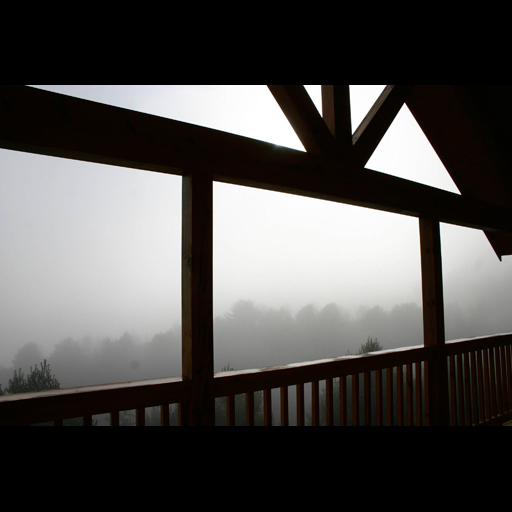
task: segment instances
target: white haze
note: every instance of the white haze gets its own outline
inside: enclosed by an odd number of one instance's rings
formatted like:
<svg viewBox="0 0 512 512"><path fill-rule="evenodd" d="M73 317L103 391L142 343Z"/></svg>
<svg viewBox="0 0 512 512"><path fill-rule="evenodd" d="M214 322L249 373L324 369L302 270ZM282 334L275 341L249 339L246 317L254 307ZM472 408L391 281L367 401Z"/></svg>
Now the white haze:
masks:
<svg viewBox="0 0 512 512"><path fill-rule="evenodd" d="M106 337L119 338L126 332L145 342L181 323L181 177L0 150L0 284L0 366L9 367L19 347L35 341L46 355L65 338L100 340ZM333 301L356 319L361 307L371 308L377 305L387 310L398 304L415 303L421 307L418 219L305 198L216 183L214 187L214 316L223 317L238 299L251 300L262 308L287 308L293 315L309 303L319 310ZM37 87L230 132L300 150L304 150L266 86L181 85L177 86L61 86ZM474 319L469 336L511 330L510 313L512 267L510 257L500 263L482 232L442 225L443 265L448 338L455 321ZM405 106L366 167L454 192L458 191ZM382 90L383 85L351 86L353 131ZM320 86L305 86L320 109Z"/></svg>

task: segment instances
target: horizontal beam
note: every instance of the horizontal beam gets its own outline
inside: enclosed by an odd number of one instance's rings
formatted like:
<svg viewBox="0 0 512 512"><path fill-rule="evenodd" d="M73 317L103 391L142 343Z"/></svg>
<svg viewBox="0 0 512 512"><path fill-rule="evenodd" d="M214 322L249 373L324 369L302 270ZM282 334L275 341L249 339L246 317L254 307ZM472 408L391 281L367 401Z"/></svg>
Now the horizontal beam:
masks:
<svg viewBox="0 0 512 512"><path fill-rule="evenodd" d="M371 170L351 163L327 158L232 134L142 113L27 87L1 85L0 90L0 147L15 150L112 165L181 175L198 170L211 173L216 181L289 193L419 217L428 216L443 222L494 232L512 233L512 210Z"/></svg>

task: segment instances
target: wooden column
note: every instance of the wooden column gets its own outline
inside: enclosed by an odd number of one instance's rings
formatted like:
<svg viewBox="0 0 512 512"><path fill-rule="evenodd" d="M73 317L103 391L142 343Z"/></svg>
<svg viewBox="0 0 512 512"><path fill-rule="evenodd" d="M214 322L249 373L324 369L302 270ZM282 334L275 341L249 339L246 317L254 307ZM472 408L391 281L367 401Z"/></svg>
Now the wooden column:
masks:
<svg viewBox="0 0 512 512"><path fill-rule="evenodd" d="M322 101L322 116L327 126L335 139L336 157L342 157L349 158L352 147L352 133L349 85L321 85Z"/></svg>
<svg viewBox="0 0 512 512"><path fill-rule="evenodd" d="M189 403L183 404L182 413L182 425L201 425L206 426L215 424L215 402L213 392L213 291L212 284L213 274L212 253L213 247L212 224L213 183L211 174L197 171L183 176L182 233L182 370L183 380L192 380L191 398Z"/></svg>
<svg viewBox="0 0 512 512"><path fill-rule="evenodd" d="M428 374L426 380L428 386L425 391L428 405L427 417L427 424L432 426L449 424L448 403L448 381L447 364L445 352L445 334L441 252L440 229L439 223L436 219L420 217L419 221L420 235L422 282L423 310L424 345L433 349L433 358L428 362L427 369Z"/></svg>

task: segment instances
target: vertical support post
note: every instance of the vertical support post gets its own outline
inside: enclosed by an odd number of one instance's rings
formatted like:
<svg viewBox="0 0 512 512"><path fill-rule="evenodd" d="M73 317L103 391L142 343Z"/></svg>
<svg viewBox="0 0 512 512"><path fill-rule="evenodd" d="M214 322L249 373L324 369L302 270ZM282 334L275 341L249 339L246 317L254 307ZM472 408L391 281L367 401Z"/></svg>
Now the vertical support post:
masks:
<svg viewBox="0 0 512 512"><path fill-rule="evenodd" d="M213 268L213 225L212 218L213 196L213 182L211 174L197 170L182 177L182 190L183 194L182 217L182 377L192 383L190 401L182 406L182 425L215 425L215 401L213 391Z"/></svg>
<svg viewBox="0 0 512 512"><path fill-rule="evenodd" d="M352 132L351 121L350 100L349 85L321 85L322 101L322 116L326 124L336 141L336 155L338 158L342 156L347 157L352 148Z"/></svg>
<svg viewBox="0 0 512 512"><path fill-rule="evenodd" d="M443 295L441 247L439 221L436 219L419 217L421 258L423 314L424 346L433 348L433 358L428 361L427 368L428 374L427 378L428 388L426 392L428 396L428 424L432 426L443 425L449 425L448 390L448 376L445 346L444 308Z"/></svg>

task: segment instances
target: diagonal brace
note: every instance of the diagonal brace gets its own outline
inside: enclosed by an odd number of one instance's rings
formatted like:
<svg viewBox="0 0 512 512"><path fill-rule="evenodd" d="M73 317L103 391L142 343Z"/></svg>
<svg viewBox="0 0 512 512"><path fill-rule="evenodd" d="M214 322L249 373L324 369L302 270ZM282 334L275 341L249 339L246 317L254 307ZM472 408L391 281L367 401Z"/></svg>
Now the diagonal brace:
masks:
<svg viewBox="0 0 512 512"><path fill-rule="evenodd" d="M307 152L334 158L336 154L335 144L335 140L331 132L309 96L303 85L267 85L270 91L274 97L296 133Z"/></svg>
<svg viewBox="0 0 512 512"><path fill-rule="evenodd" d="M404 104L415 85L387 85L354 133L352 139L354 147L354 162L360 165L365 166L379 144L398 113Z"/></svg>

